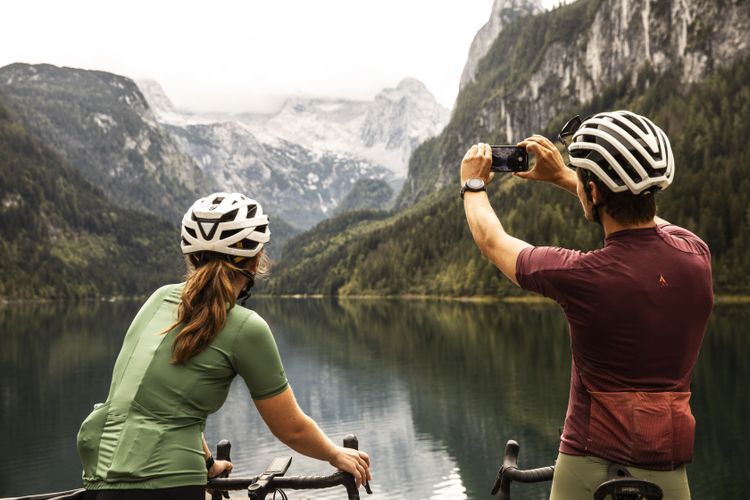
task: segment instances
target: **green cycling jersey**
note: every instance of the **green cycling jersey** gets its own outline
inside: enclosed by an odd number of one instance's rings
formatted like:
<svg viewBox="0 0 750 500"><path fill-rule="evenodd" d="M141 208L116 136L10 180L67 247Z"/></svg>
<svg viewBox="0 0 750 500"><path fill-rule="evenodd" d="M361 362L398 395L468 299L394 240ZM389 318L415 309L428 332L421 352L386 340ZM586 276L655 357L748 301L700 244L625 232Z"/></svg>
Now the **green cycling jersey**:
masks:
<svg viewBox="0 0 750 500"><path fill-rule="evenodd" d="M115 364L109 395L104 403L95 405L93 412L85 419L78 434L77 445L83 468L84 486L88 489L154 489L206 484L206 471L201 438L207 416L220 408L226 399L231 382L237 373L243 377L254 400L270 397L285 391L288 384L275 342L267 324L259 315L241 306L235 306L228 312L226 325L207 348L183 364L171 364L172 343L180 327L161 334L175 322L183 284L163 286L149 298L131 324Z"/></svg>

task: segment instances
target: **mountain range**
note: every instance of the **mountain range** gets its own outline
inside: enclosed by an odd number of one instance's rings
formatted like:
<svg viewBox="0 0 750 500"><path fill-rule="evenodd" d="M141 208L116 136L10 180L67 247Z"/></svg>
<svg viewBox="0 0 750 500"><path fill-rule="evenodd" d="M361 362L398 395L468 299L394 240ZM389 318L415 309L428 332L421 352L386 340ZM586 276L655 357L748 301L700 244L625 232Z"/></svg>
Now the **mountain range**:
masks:
<svg viewBox="0 0 750 500"><path fill-rule="evenodd" d="M458 166L466 149L475 142L513 143L535 132L553 138L568 117L609 109L629 109L649 116L669 134L677 163L676 182L658 198L660 215L697 233L712 247L715 289L725 293L748 293L750 226L750 144L743 135L750 126L750 3L739 0L581 0L542 12L538 0L496 0L489 20L472 43L454 110L449 114L418 81L407 79L367 101L291 98L274 114L193 113L175 108L158 84L105 73L44 65L13 64L0 69L0 225L6 238L1 248L4 265L0 297L49 297L144 293L154 277L180 276L169 246L184 208L200 193L217 189L240 190L255 196L273 215L273 256L281 256L269 288L276 294L508 295L519 294L474 247L456 194ZM582 218L577 200L552 187L500 176L490 188L492 203L509 232L530 242L589 249L601 246L601 232ZM95 285L110 270L116 284ZM34 276L34 269L44 269L45 281Z"/></svg>
<svg viewBox="0 0 750 500"><path fill-rule="evenodd" d="M582 116L607 109L630 109L652 118L670 137L677 164L674 184L658 197L660 215L697 233L712 248L715 289L726 294L750 292L750 254L745 250L750 242L750 179L745 173L750 160L750 144L742 134L750 125L750 3L743 1L676 0L657 2L646 0L580 0L545 12L517 16L503 25L485 55L477 62L473 79L465 80L449 122L441 134L424 142L411 156L407 179L392 212L363 212L334 218L314 229L315 241L304 234L289 241L271 286L276 294L320 293L350 295L512 295L520 293L477 250L468 231L458 193L458 168L464 153L474 142L514 143L536 132L555 140L561 125L576 113ZM551 186L500 176L488 190L495 209L508 232L536 245L559 245L586 250L601 246L601 230L583 220L578 200ZM528 2L531 11L537 2Z"/></svg>
<svg viewBox="0 0 750 500"><path fill-rule="evenodd" d="M183 149L191 155L205 174L227 189L251 193L296 228L307 228L330 215L359 179L380 179L400 187L412 151L425 140L439 133L448 120L448 110L441 106L421 82L408 78L393 88L383 89L371 102L334 99L291 98L274 114L249 114L193 113L177 110L156 81L140 81L139 85L153 109L157 120L177 139Z"/></svg>

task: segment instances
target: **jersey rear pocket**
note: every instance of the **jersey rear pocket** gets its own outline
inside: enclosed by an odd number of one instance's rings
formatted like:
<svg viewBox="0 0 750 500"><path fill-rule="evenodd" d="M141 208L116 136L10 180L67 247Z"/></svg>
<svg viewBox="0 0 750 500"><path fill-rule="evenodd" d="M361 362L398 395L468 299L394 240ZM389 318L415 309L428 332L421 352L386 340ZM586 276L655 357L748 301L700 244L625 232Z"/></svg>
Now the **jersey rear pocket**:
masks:
<svg viewBox="0 0 750 500"><path fill-rule="evenodd" d="M672 469L680 465L691 461L693 448L695 422L689 407L690 392L590 392L591 400L587 451L594 455L619 463L659 469Z"/></svg>
<svg viewBox="0 0 750 500"><path fill-rule="evenodd" d="M104 429L108 417L108 413L110 402L105 402L107 403L95 405L95 408L83 422L77 435L77 448L84 471L84 477L89 478L93 478L97 467L99 455L100 443Z"/></svg>

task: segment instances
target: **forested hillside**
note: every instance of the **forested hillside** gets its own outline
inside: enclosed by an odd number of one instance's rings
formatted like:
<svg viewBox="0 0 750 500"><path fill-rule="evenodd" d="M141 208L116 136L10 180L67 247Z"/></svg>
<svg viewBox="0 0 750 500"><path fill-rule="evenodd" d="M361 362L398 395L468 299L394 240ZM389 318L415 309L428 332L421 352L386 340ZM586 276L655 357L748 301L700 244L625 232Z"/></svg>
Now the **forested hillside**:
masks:
<svg viewBox="0 0 750 500"><path fill-rule="evenodd" d="M173 225L154 216L122 209L106 200L102 191L84 179L80 173L53 151L31 136L0 97L0 250L0 299L95 297L145 293L165 283L179 280L183 266L179 251L179 238Z"/></svg>
<svg viewBox="0 0 750 500"><path fill-rule="evenodd" d="M339 214L354 210L372 209L381 210L385 210L389 208L392 199L394 195L394 190L386 181L379 179L366 178L358 180L353 186L351 190L336 208L335 214Z"/></svg>
<svg viewBox="0 0 750 500"><path fill-rule="evenodd" d="M697 233L708 242L713 252L714 280L718 293L750 293L750 254L746 251L750 242L750 143L745 136L750 127L750 60L742 59L698 84L682 85L678 77L679 67L658 76L644 72L634 87L625 83L608 88L585 106L573 107L551 120L543 132L552 138L568 116L607 109L630 109L648 116L665 129L672 141L677 167L674 185L657 197L660 215ZM457 191L460 156L455 156L455 185L427 196L414 206L389 215L382 214L374 221L341 218L324 223L341 230L330 236L316 229L289 242L284 260L276 269L271 285L276 293L502 295L519 293L517 288L498 276L498 271L481 256L470 237ZM598 247L602 239L599 227L584 221L578 200L554 187L505 177L489 188L493 205L502 222L511 233L537 245L561 245L586 249ZM470 111L458 108L453 118Z"/></svg>
<svg viewBox="0 0 750 500"><path fill-rule="evenodd" d="M192 158L180 149L175 139L157 124L148 104L134 82L128 78L105 72L59 67L47 64L31 65L18 63L0 68L0 91L5 97L5 102L32 135L54 150L89 181L102 189L108 200L125 207L158 215L178 224L186 206L193 202L199 193L216 190L216 182L204 175Z"/></svg>

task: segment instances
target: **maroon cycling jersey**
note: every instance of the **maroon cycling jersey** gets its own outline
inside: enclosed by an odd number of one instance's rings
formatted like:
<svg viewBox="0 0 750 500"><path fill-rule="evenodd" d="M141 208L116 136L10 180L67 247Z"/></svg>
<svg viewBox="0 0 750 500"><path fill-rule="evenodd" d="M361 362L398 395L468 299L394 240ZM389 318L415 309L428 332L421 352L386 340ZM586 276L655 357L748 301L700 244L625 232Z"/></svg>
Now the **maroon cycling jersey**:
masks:
<svg viewBox="0 0 750 500"><path fill-rule="evenodd" d="M692 457L694 425L688 403L691 377L713 303L710 253L706 244L693 233L674 225L662 225L658 227L618 231L607 236L604 248L587 253L555 247L529 247L520 252L516 265L517 281L522 288L543 294L559 303L568 318L573 359L569 401L560 452L576 455L594 455L611 460L662 469L674 468Z"/></svg>

